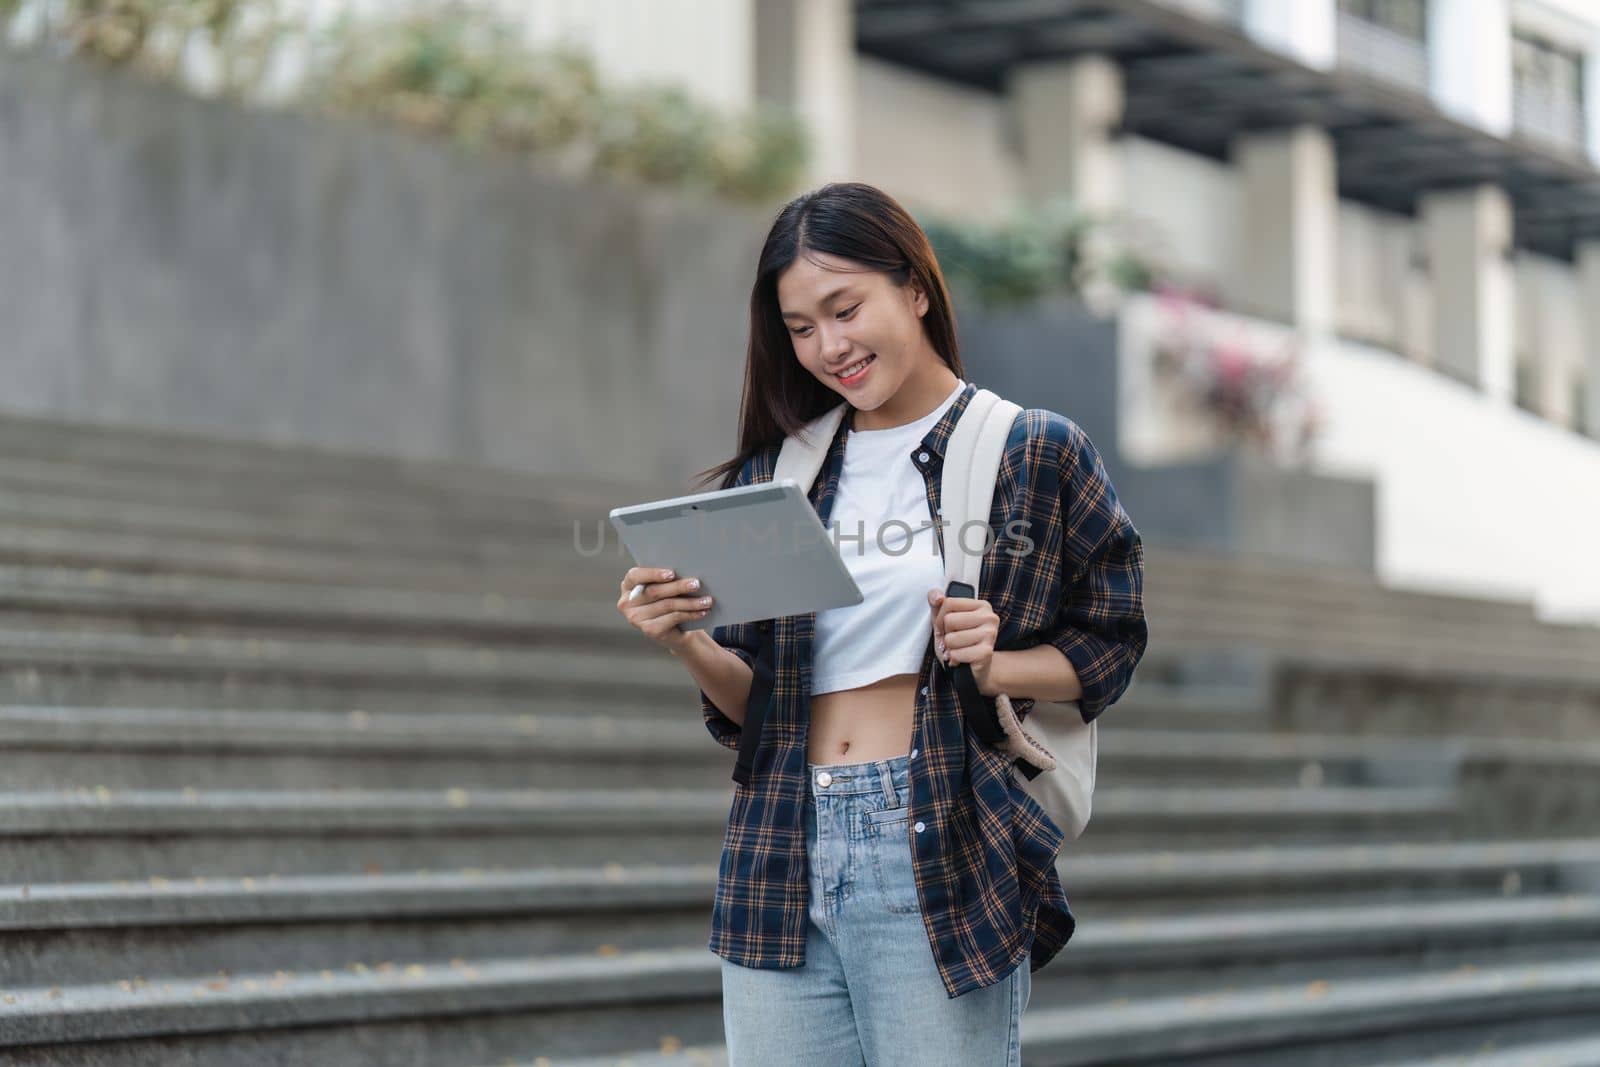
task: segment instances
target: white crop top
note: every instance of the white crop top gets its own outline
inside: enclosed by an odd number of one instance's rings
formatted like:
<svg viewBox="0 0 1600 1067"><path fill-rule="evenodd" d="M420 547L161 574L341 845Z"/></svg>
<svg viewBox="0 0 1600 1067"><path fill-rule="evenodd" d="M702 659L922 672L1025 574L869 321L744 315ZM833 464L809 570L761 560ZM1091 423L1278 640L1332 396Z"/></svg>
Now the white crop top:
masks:
<svg viewBox="0 0 1600 1067"><path fill-rule="evenodd" d="M891 675L919 673L932 633L928 589L944 589L945 567L932 523L924 478L910 457L966 386L963 380L934 411L912 423L880 430L848 431L842 467L831 509L829 531L863 596L862 603L817 611L813 643L812 694L851 689Z"/></svg>

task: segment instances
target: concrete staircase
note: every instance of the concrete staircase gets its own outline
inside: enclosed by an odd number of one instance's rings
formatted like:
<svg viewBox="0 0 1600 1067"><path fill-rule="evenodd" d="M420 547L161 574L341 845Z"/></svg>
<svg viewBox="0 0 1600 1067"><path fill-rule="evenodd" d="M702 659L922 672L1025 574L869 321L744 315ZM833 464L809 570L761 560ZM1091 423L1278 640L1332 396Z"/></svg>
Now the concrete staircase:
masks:
<svg viewBox="0 0 1600 1067"><path fill-rule="evenodd" d="M626 554L582 555L612 504L672 492L172 435L0 418L0 1049L0 1064L334 1064L346 1067L722 1063L718 962L705 947L732 757L704 733L688 676L623 623L613 606ZM1028 1064L1422 1064L1447 1054L1492 1064L1600 1062L1600 808L1554 820L1486 815L1473 767L1561 767L1567 778L1600 780L1600 747L1573 741L1362 736L1286 725L1249 676L1199 685L1191 665L1210 651L1346 656L1352 671L1387 662L1600 680L1600 631L1543 626L1517 605L1392 593L1358 576L1313 574L1151 551L1149 669L1107 717L1094 823L1060 862L1081 930L1054 964L1037 974L1023 1032Z"/></svg>

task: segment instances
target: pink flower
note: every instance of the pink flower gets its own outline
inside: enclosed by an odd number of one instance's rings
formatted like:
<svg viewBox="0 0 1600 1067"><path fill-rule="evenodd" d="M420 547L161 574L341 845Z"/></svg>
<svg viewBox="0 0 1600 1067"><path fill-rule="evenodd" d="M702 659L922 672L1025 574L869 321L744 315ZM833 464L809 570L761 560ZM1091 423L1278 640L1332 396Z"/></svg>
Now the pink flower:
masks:
<svg viewBox="0 0 1600 1067"><path fill-rule="evenodd" d="M1217 346L1212 352L1214 370L1221 381L1228 387L1236 387L1245 380L1251 369L1251 361L1248 354L1229 342Z"/></svg>

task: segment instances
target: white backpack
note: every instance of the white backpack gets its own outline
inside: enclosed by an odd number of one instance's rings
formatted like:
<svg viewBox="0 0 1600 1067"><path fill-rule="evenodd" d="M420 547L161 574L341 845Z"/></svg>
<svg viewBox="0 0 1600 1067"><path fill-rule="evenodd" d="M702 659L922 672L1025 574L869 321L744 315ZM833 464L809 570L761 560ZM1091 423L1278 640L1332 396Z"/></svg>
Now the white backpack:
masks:
<svg viewBox="0 0 1600 1067"><path fill-rule="evenodd" d="M996 725L978 731L1000 750L1015 758L1013 767L1025 789L1064 832L1068 840L1078 838L1089 820L1097 755L1097 722L1083 722L1080 702L1036 702L1029 715L1029 731L1018 722L1009 698L1002 693L993 699ZM947 524L943 538L947 582L960 582L979 590L982 545L991 541L981 538L979 552L969 552L959 533L974 521L988 526L994 486L1009 433L1022 408L980 387L960 416L950 438L941 475L941 517ZM798 433L784 440L771 481L791 479L804 491L809 491L821 469L827 450L849 405L846 400L813 420ZM970 682L970 666L963 664L953 671ZM964 699L969 724L978 721ZM987 710L989 701L968 690Z"/></svg>

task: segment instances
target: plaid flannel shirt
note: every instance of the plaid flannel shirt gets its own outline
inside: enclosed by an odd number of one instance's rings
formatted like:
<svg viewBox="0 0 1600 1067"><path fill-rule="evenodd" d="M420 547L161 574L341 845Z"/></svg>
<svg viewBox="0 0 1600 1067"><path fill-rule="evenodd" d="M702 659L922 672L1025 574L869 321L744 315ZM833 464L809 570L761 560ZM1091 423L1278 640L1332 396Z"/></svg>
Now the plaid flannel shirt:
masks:
<svg viewBox="0 0 1600 1067"><path fill-rule="evenodd" d="M1065 835L1024 790L1009 757L969 735L953 686L934 654L931 632L919 676L909 776L911 823L926 828L911 840L918 895L933 954L950 998L1002 979L1032 950L1031 971L1046 965L1070 938L1076 925L1054 864ZM1065 654L1083 683L1082 714L1090 722L1124 692L1148 642L1142 597L1143 553L1140 535L1118 502L1098 452L1074 421L1046 409L1026 409L1013 425L998 474L990 516L994 538L984 556L978 593L1000 617L995 650L1022 650L1047 642ZM792 968L804 964L809 884L803 816L815 612L713 628L712 637L751 664L759 651L760 627L772 626L777 654L773 698L748 788L735 783L713 906L709 947L717 956L754 968ZM910 456L925 480L930 523L938 513L943 454L957 420L979 387L970 382ZM842 419L809 497L825 528L838 537L829 520L851 419ZM700 692L704 721L717 742L737 751L741 729ZM732 485L771 481L780 441L753 455ZM1035 701L1017 698L1015 709L1023 717ZM942 553L946 531L934 525Z"/></svg>

